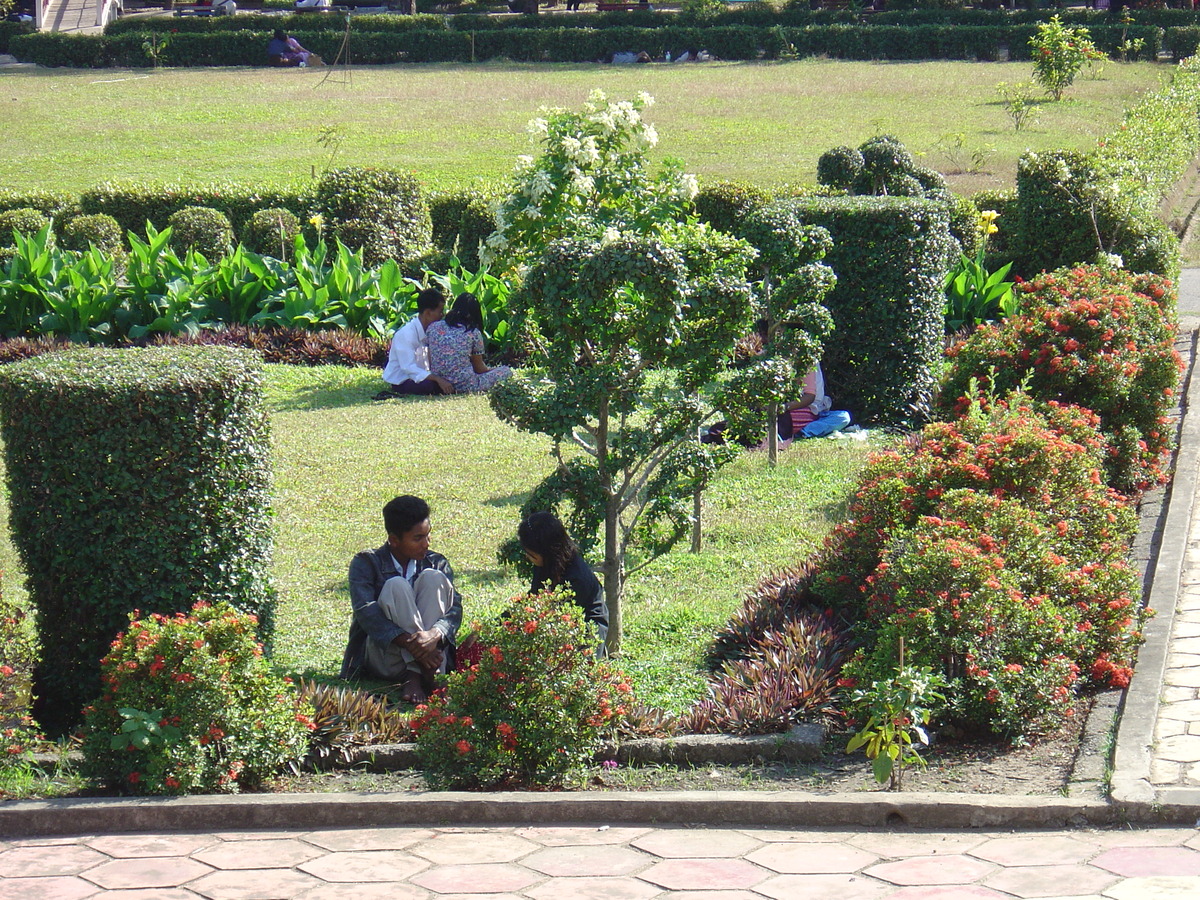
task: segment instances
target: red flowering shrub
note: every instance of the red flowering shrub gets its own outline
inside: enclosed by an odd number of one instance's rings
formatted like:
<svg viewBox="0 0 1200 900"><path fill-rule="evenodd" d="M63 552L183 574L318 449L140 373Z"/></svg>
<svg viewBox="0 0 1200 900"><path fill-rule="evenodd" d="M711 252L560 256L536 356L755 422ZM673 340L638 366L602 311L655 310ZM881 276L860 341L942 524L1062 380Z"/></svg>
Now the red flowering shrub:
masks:
<svg viewBox="0 0 1200 900"><path fill-rule="evenodd" d="M104 694L85 711L84 773L131 793L179 794L197 792L233 792L256 785L283 766L302 758L307 750L312 708L298 705L289 681L273 674L256 638L256 617L240 613L225 603L211 605L202 601L195 604L190 614L130 616L130 627L113 641L109 654L100 662Z"/></svg>
<svg viewBox="0 0 1200 900"><path fill-rule="evenodd" d="M987 405L975 400L958 421L931 423L901 448L875 455L864 470L850 506L848 520L835 528L826 542L827 558L824 574L815 581L814 588L831 602L862 605L866 581L896 533L913 526L921 516L940 516L943 499L950 491L969 490L1056 513L1060 520L1072 522L1071 533L1078 541L1123 545L1136 527L1121 497L1102 485L1100 466L1106 446L1095 430L1096 416L1081 409L1033 402L1021 395Z"/></svg>
<svg viewBox="0 0 1200 900"><path fill-rule="evenodd" d="M1105 466L1108 483L1124 491L1141 489L1163 477L1161 462L1171 443L1165 417L1178 381L1181 363L1174 349L1174 286L1160 277L1083 266L1046 273L1016 287L1023 294L1022 313L1000 323L979 327L971 337L947 352L952 361L941 385L941 412L952 416L964 413L974 379L976 391L1002 397L1022 387L1037 399L1081 406L1095 411L1110 447Z"/></svg>
<svg viewBox="0 0 1200 900"><path fill-rule="evenodd" d="M6 770L28 766L32 750L43 740L28 714L31 702L30 687L30 675L36 656L34 638L23 608L0 596L0 795Z"/></svg>
<svg viewBox="0 0 1200 900"><path fill-rule="evenodd" d="M1114 542L1099 556L1074 557L1091 560L1083 566L1064 555L1078 545L1079 523L1016 502L970 492L954 492L944 499L942 516L923 516L911 527L895 533L874 573L868 577L867 619L876 627L874 649L849 663L844 674L868 684L896 670L899 641L903 639L909 665L929 666L947 677L948 716L963 724L1010 737L1034 734L1056 727L1070 706L1072 687L1080 671L1090 672L1102 686L1117 686L1108 669L1094 669L1098 660L1117 660L1114 670L1128 665L1140 621L1134 602L1139 586L1137 575L1122 561L1122 543Z"/></svg>
<svg viewBox="0 0 1200 900"><path fill-rule="evenodd" d="M505 785L557 784L573 769L586 764L596 748L600 733L632 704L631 686L607 663L594 661L595 634L580 618L576 607L551 592L517 598L502 621L482 628L478 661L453 671L427 704L419 706L411 724L417 734L418 751L428 782L435 788L487 788Z"/></svg>

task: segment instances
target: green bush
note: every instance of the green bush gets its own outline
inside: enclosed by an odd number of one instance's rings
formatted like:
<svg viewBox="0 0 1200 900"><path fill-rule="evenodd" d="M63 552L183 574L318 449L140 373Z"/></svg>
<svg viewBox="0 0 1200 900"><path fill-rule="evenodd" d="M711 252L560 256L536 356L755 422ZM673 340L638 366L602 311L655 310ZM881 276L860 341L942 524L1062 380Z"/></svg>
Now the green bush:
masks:
<svg viewBox="0 0 1200 900"><path fill-rule="evenodd" d="M229 253L233 242L233 228L228 218L218 210L199 206L190 206L176 212L169 217L167 223L171 231L171 243L181 255L189 250L195 250L209 260L215 260Z"/></svg>
<svg viewBox="0 0 1200 900"><path fill-rule="evenodd" d="M228 217L236 233L240 233L252 215L261 209L284 208L301 217L306 216L312 203L311 189L306 187L279 187L238 182L222 182L190 185L178 184L157 185L138 182L105 182L83 191L79 201L83 214L108 214L117 220L123 230L143 234L148 221L160 230L164 229L173 213L190 206L202 206L218 210Z"/></svg>
<svg viewBox="0 0 1200 900"><path fill-rule="evenodd" d="M124 253L124 234L116 220L107 214L76 216L68 221L62 231L61 243L67 249L82 252L93 246L111 255Z"/></svg>
<svg viewBox="0 0 1200 900"><path fill-rule="evenodd" d="M430 250L432 227L429 209L415 177L383 169L361 168L346 168L327 172L318 183L314 202L329 231L351 249L362 249L365 261L370 265L377 265L389 259L400 261L415 259Z"/></svg>
<svg viewBox="0 0 1200 900"><path fill-rule="evenodd" d="M301 234L301 226L299 218L289 210L281 208L272 208L255 212L247 222L242 231L242 243L249 249L257 253L285 260L291 258L295 238Z"/></svg>
<svg viewBox="0 0 1200 900"><path fill-rule="evenodd" d="M744 218L756 209L770 202L771 196L764 190L754 185L737 182L721 182L702 186L693 201L698 218L719 231L731 234L738 234Z"/></svg>
<svg viewBox="0 0 1200 900"><path fill-rule="evenodd" d="M954 415L969 407L971 387L1002 396L1024 387L1035 398L1087 407L1099 416L1099 427L1111 447L1104 464L1108 482L1125 491L1140 490L1164 477L1163 463L1172 439L1165 421L1177 386L1180 362L1174 348L1173 287L1159 278L1083 267L1049 273L1019 286L1022 314L982 328L948 352L952 361L944 377L939 404L942 411Z"/></svg>
<svg viewBox="0 0 1200 900"><path fill-rule="evenodd" d="M447 676L444 690L437 691L427 705L418 707L412 725L417 734L417 748L428 783L438 789L559 784L573 770L585 765L596 751L601 731L623 713L632 699L628 683L606 663L593 661L596 634L579 617L577 608L553 593L518 598L497 623L486 624L479 641L480 657Z"/></svg>
<svg viewBox="0 0 1200 900"><path fill-rule="evenodd" d="M64 192L40 190L25 190L21 191L5 189L0 189L0 211L29 208L36 209L48 217L56 218L78 212L78 197Z"/></svg>
<svg viewBox="0 0 1200 900"><path fill-rule="evenodd" d="M14 232L25 235L37 233L50 222L50 218L42 212L33 208L18 208L0 212L0 247L10 247L15 245Z"/></svg>
<svg viewBox="0 0 1200 900"><path fill-rule="evenodd" d="M495 229L495 220L490 207L499 198L490 194L474 190L434 193L429 198L432 232L432 243L437 249L457 258L466 268L475 269L479 268L479 247Z"/></svg>
<svg viewBox="0 0 1200 900"><path fill-rule="evenodd" d="M944 298L942 288L952 243L946 204L919 199L886 197L846 197L842 198L803 198L790 201L803 223L824 226L833 237L833 247L824 261L837 274L837 285L824 301L835 321L835 331L826 341L822 365L829 392L839 407L851 410L859 421L881 423L911 422L927 417L941 359Z"/></svg>
<svg viewBox="0 0 1200 900"><path fill-rule="evenodd" d="M262 403L261 364L254 353L220 348L152 348L124 350L77 350L14 363L0 370L0 411L11 504L10 528L24 569L42 648L42 661L35 678L39 722L59 734L77 724L80 708L98 694L98 663L133 609L168 614L189 608L197 598L228 602L259 617L265 637L272 632L275 596L269 582L271 538L267 419ZM70 530L70 552L63 552L65 531Z"/></svg>
<svg viewBox="0 0 1200 900"><path fill-rule="evenodd" d="M30 764L32 749L42 739L29 715L32 701L30 678L37 659L36 643L31 622L22 606L0 595L0 793L3 792L5 773L25 768Z"/></svg>
<svg viewBox="0 0 1200 900"><path fill-rule="evenodd" d="M291 683L272 672L254 632L258 620L223 603L198 602L188 611L169 616L129 614L129 627L117 637L101 664L102 693L86 711L83 772L101 784L134 794L236 793L242 788L254 788L285 765L295 764L306 754L312 707L299 705Z"/></svg>
<svg viewBox="0 0 1200 900"><path fill-rule="evenodd" d="M1019 201L1015 190L984 190L976 193L970 198L973 204L980 212L991 210L998 213L996 224L997 231L988 236L985 266L990 272L1002 265L1012 261L1013 255L1010 249L1013 234L1017 226L1019 205Z"/></svg>

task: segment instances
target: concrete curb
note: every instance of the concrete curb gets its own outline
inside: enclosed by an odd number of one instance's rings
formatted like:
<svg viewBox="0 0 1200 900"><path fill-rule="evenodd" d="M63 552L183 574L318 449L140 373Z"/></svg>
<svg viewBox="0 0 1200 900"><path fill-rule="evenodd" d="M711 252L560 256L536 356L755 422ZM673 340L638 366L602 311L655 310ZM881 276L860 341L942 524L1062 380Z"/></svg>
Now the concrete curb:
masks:
<svg viewBox="0 0 1200 900"><path fill-rule="evenodd" d="M495 793L415 792L402 794L281 794L232 797L207 795L176 798L82 799L14 802L0 806L0 834L76 835L80 834L267 829L305 830L323 828L416 825L554 824L580 822L794 827L1047 828L1111 824L1120 821L1113 806L1104 802L1038 796L1020 797L952 793L872 793L826 796L795 792L533 793Z"/></svg>
<svg viewBox="0 0 1200 900"><path fill-rule="evenodd" d="M1190 410L1200 407L1200 379L1195 378L1195 355L1185 377L1182 394L1182 416L1174 474L1166 501L1167 508L1162 534L1176 539L1169 542L1164 539L1153 565L1148 604L1158 613L1144 628L1145 642L1139 652L1133 678L1126 694L1116 738L1110 796L1115 806L1131 819L1142 820L1156 817L1161 800L1150 780L1155 725L1186 552L1186 544L1200 469L1200 419L1189 415ZM1194 338L1198 320L1189 317L1180 321L1180 331L1190 330ZM1189 804L1193 821L1200 805Z"/></svg>

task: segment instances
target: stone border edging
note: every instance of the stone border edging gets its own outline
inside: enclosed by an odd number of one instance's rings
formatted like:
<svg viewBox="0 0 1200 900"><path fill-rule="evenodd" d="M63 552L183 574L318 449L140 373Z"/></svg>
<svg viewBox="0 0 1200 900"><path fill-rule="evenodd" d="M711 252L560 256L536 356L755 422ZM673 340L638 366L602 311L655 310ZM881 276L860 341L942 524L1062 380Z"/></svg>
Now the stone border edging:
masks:
<svg viewBox="0 0 1200 900"><path fill-rule="evenodd" d="M1195 377L1195 357L1186 375L1182 401L1182 417L1174 475L1170 484L1163 533L1176 539L1162 542L1155 561L1148 603L1158 613L1144 628L1145 642L1138 654L1134 674L1125 697L1116 738L1110 796L1115 807L1131 820L1153 820L1168 813L1150 780L1155 724L1184 562L1200 463L1200 419L1189 415L1191 409L1200 409L1200 379ZM1182 791L1163 792L1180 795L1168 806L1175 808L1189 807L1191 820L1200 806L1200 791L1190 791L1191 801L1187 802ZM1191 317L1180 320L1180 330L1190 329L1194 339L1198 322Z"/></svg>

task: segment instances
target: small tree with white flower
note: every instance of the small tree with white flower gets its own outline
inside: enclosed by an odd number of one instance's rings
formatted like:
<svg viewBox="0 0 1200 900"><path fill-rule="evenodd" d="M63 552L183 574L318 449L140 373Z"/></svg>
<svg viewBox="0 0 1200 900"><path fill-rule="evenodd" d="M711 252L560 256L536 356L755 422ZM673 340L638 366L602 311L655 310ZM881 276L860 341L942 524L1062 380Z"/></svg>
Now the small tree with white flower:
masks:
<svg viewBox="0 0 1200 900"><path fill-rule="evenodd" d="M529 123L529 131L540 141L543 150L536 160L530 156L519 156L510 195L499 203L495 211L497 230L486 240L480 256L484 261L522 265L537 257L552 241L565 236L601 235L608 229L646 234L654 233L666 223L682 221L691 210L691 202L698 190L695 176L683 173L681 163L668 159L657 174L652 174L645 153L659 141L655 128L643 119L642 112L653 104L653 98L643 92L633 100L610 101L602 91L593 91L581 111L547 110Z"/></svg>
<svg viewBox="0 0 1200 900"><path fill-rule="evenodd" d="M657 137L640 115L651 99L611 103L595 92L581 113L555 111L532 124L546 148L541 158L521 161L511 196L498 207L498 229L488 248L521 267L524 282L511 299L543 339L530 365L493 389L490 399L497 414L521 429L551 436L557 467L532 493L522 512L558 510L585 551L602 543L611 653L619 650L622 630L622 597L626 576L666 551L691 529L694 496L731 453L699 443L698 430L716 414L706 401L755 309L746 270L756 253L747 242L688 221L695 181L673 165L650 177L644 153Z"/></svg>

